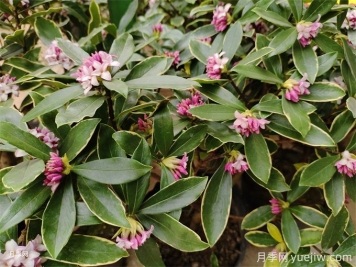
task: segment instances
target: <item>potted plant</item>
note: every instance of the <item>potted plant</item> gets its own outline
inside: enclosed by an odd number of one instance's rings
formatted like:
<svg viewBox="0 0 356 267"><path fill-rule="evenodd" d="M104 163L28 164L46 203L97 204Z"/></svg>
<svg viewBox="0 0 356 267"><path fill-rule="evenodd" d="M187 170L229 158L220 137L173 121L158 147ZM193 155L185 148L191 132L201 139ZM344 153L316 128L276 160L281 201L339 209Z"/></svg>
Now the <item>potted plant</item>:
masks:
<svg viewBox="0 0 356 267"><path fill-rule="evenodd" d="M257 197L267 195L266 199L240 220L247 241L256 246L272 247L270 254L257 256L267 266L310 266L316 262L320 266L350 266L349 262L355 254L355 230L346 205L350 201L356 201L356 136L354 131L356 112L356 65L355 50L356 10L346 0L312 1L305 3L301 0L275 1L203 1L195 0L175 1L78 1L13 0L0 3L2 38L1 48L0 107L0 151L12 153L16 159L13 164L0 170L0 262L6 266L96 266L114 263L128 256L131 250L144 266L164 266L156 240L183 252L190 253L214 248L228 224L232 202L236 195L233 184L255 183ZM211 265L225 264L215 252L210 255ZM287 159L288 150L294 154L287 167L280 163L281 155ZM27 95L18 106L14 102L20 91ZM310 252L315 247L319 253Z"/></svg>

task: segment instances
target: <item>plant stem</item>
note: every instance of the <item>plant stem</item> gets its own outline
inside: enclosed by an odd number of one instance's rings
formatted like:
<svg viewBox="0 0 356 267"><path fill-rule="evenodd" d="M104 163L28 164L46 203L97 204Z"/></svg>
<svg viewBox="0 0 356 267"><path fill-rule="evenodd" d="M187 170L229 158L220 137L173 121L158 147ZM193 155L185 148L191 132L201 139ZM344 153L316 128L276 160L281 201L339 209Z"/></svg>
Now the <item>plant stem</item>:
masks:
<svg viewBox="0 0 356 267"><path fill-rule="evenodd" d="M243 93L238 87L235 83L230 75L228 73L228 78L231 83L231 84L239 95L240 95L241 98L245 104L246 105L247 105L247 101L244 94Z"/></svg>
<svg viewBox="0 0 356 267"><path fill-rule="evenodd" d="M118 130L117 127L116 122L115 124L115 119L113 107L113 102L111 96L111 92L106 87L105 90L107 96L106 100L107 100L108 109L110 122L111 122L112 126L116 132Z"/></svg>

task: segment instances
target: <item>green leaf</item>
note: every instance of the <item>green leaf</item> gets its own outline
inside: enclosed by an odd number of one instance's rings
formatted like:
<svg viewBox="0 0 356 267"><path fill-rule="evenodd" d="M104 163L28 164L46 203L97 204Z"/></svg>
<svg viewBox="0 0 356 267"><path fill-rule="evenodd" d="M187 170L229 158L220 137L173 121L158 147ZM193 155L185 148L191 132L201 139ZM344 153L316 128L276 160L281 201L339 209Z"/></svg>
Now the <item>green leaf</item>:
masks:
<svg viewBox="0 0 356 267"><path fill-rule="evenodd" d="M106 124L100 124L99 133L98 132L97 148L98 158L100 159L116 157L125 157L126 155L124 151L119 145L120 144L116 143L112 136L115 132L115 130L111 127Z"/></svg>
<svg viewBox="0 0 356 267"><path fill-rule="evenodd" d="M282 16L272 11L268 11L264 9L257 7L255 8L253 8L252 11L265 20L277 26L284 28L289 28L294 26L287 20Z"/></svg>
<svg viewBox="0 0 356 267"><path fill-rule="evenodd" d="M276 84L283 84L283 81L274 74L266 70L256 66L248 65L239 65L239 64L233 68L232 71L234 71L246 77L254 79L263 81L267 83Z"/></svg>
<svg viewBox="0 0 356 267"><path fill-rule="evenodd" d="M180 16L174 16L176 17L172 17L170 20L170 24L175 27L179 27L182 26L185 20L184 17Z"/></svg>
<svg viewBox="0 0 356 267"><path fill-rule="evenodd" d="M130 89L152 89L163 88L179 90L183 90L191 88L195 86L201 86L197 82L190 80L185 79L177 76L164 75L162 76L150 76L134 79L126 82L126 83Z"/></svg>
<svg viewBox="0 0 356 267"><path fill-rule="evenodd" d="M355 56L351 48L348 43L348 41L344 38L341 39L343 43L345 59L349 66L352 74L353 74L353 77L356 77L356 61Z"/></svg>
<svg viewBox="0 0 356 267"><path fill-rule="evenodd" d="M224 121L236 119L235 118L234 114L237 108L233 107L223 105L211 104L210 104L207 104L199 106L189 109L190 113L198 118L210 121Z"/></svg>
<svg viewBox="0 0 356 267"><path fill-rule="evenodd" d="M303 48L300 43L299 41L296 41L293 46L293 60L295 65L297 69L301 75L307 74L307 80L312 84L313 84L316 78L318 71L319 68L318 63L318 59L315 52L311 46L309 45Z"/></svg>
<svg viewBox="0 0 356 267"><path fill-rule="evenodd" d="M295 174L290 184L290 186L291 190L287 192L287 201L290 203L294 202L296 200L304 194L309 188L308 186L300 186L300 179L301 175L304 170L305 167L301 167L303 168L299 168Z"/></svg>
<svg viewBox="0 0 356 267"><path fill-rule="evenodd" d="M98 224L102 224L102 221L97 218L89 209L85 203L81 202L76 202L76 226L94 225Z"/></svg>
<svg viewBox="0 0 356 267"><path fill-rule="evenodd" d="M347 192L347 193L351 199L355 202L356 202L356 180L354 179L348 178L348 176L345 180L345 184Z"/></svg>
<svg viewBox="0 0 356 267"><path fill-rule="evenodd" d="M123 257L127 257L129 254L124 250L117 247L115 243L103 238L91 236L79 235L72 235L66 245L55 260L48 254L44 254L45 257L55 261L59 261L62 263L77 264L81 266L89 266L102 265L114 263Z"/></svg>
<svg viewBox="0 0 356 267"><path fill-rule="evenodd" d="M310 94L308 95L301 95L299 99L314 102L328 102L337 100L342 98L345 96L345 92L341 87L334 83L328 82L317 82L315 83L309 87Z"/></svg>
<svg viewBox="0 0 356 267"><path fill-rule="evenodd" d="M292 215L290 210L286 209L282 211L282 215L281 228L284 240L287 246L292 252L296 254L298 251L300 246L301 240L299 229Z"/></svg>
<svg viewBox="0 0 356 267"><path fill-rule="evenodd" d="M341 66L341 73L345 82L350 98L351 96L356 97L356 85L354 82L355 78L352 73L350 68L345 60L343 60Z"/></svg>
<svg viewBox="0 0 356 267"><path fill-rule="evenodd" d="M80 122L73 127L65 138L60 145L59 150L63 156L65 153L69 161L73 160L87 145L93 134L97 126L101 119L88 119Z"/></svg>
<svg viewBox="0 0 356 267"><path fill-rule="evenodd" d="M28 127L26 123L21 122L22 116L22 114L15 109L6 107L0 107L0 121L3 121L10 122L18 127L23 130L27 131L28 129Z"/></svg>
<svg viewBox="0 0 356 267"><path fill-rule="evenodd" d="M6 187L3 183L3 177L14 167L10 166L12 167L8 167L0 169L0 200L0 202L3 197L1 195L5 195L13 192L13 189ZM2 212L0 212L1 215ZM1 211L1 208L0 210Z"/></svg>
<svg viewBox="0 0 356 267"><path fill-rule="evenodd" d="M83 64L83 60L90 57L89 54L82 49L78 46L67 40L59 39L57 38L58 43L58 47L62 50L65 55L66 55L71 59L78 65L82 65Z"/></svg>
<svg viewBox="0 0 356 267"><path fill-rule="evenodd" d="M61 107L68 102L73 99L77 97L83 93L83 89L81 85L77 85L62 89L55 92L48 96L42 101L34 108L29 111L23 118L22 121L27 122L36 118L39 116L54 110Z"/></svg>
<svg viewBox="0 0 356 267"><path fill-rule="evenodd" d="M198 147L204 138L207 132L207 126L205 125L197 125L192 127L180 134L176 140L169 149L167 157L172 156L179 156L192 151L197 147Z"/></svg>
<svg viewBox="0 0 356 267"><path fill-rule="evenodd" d="M274 239L272 238L270 234L265 232L259 231L249 231L251 232L246 233L244 237L248 242L257 247L271 247L277 245L278 242Z"/></svg>
<svg viewBox="0 0 356 267"><path fill-rule="evenodd" d="M321 229L323 229L327 221L327 216L319 211L313 208L305 206L294 206L289 208L294 216L299 220L307 225Z"/></svg>
<svg viewBox="0 0 356 267"><path fill-rule="evenodd" d="M156 143L158 148L164 156L166 156L173 142L174 135L173 132L173 123L172 118L170 114L170 112L167 106L166 106L162 108L154 115L153 126L153 137Z"/></svg>
<svg viewBox="0 0 356 267"><path fill-rule="evenodd" d="M295 129L304 137L306 136L309 131L311 127L310 119L308 115L301 102L295 103L290 101L286 99L284 95L283 94L282 101L282 106L284 114L287 118L290 123L293 127Z"/></svg>
<svg viewBox="0 0 356 267"><path fill-rule="evenodd" d="M272 40L268 46L274 50L269 54L269 57L281 54L291 48L297 38L298 34L297 30L294 27L289 29L281 31L278 33L276 35Z"/></svg>
<svg viewBox="0 0 356 267"><path fill-rule="evenodd" d="M349 214L346 208L342 206L342 208L337 215L330 215L330 216L327 221L324 229L322 234L321 245L321 246L324 251L330 248L336 244L342 237L344 231L347 225L349 218Z"/></svg>
<svg viewBox="0 0 356 267"><path fill-rule="evenodd" d="M349 110L350 111L351 111L353 118L356 118L356 98L350 97L346 100L346 105Z"/></svg>
<svg viewBox="0 0 356 267"><path fill-rule="evenodd" d="M46 144L41 141L36 137L30 133L22 130L10 122L0 121L0 139L2 139L14 146L25 151L31 155L37 158L44 160L48 160L50 157L49 152L50 154L51 150Z"/></svg>
<svg viewBox="0 0 356 267"><path fill-rule="evenodd" d="M61 32L57 25L52 21L41 17L37 17L34 25L36 33L40 39L42 43L48 47L51 45L52 41L53 41L57 38L61 38L62 36Z"/></svg>
<svg viewBox="0 0 356 267"><path fill-rule="evenodd" d="M196 200L201 194L205 188L207 181L207 177L200 178L198 177L189 177L187 178L181 179L172 184L168 185L152 196L145 201L140 207L139 214L152 214L165 213L180 209L190 204Z"/></svg>
<svg viewBox="0 0 356 267"><path fill-rule="evenodd" d="M121 67L125 65L128 60L130 59L134 52L135 48L135 46L133 38L129 33L123 33L123 34L117 37L113 42L110 49L109 54L116 56L115 60L119 61Z"/></svg>
<svg viewBox="0 0 356 267"><path fill-rule="evenodd" d="M121 184L135 180L142 176L151 170L151 167L142 164L137 161L132 159L122 158L111 158L107 159L103 159L91 161L83 164L74 166L72 170L75 173L89 179L96 181L100 183L111 184Z"/></svg>
<svg viewBox="0 0 356 267"><path fill-rule="evenodd" d="M338 155L335 156L330 156L324 157L314 161L310 165L305 168L301 176L300 183L300 185L305 186L315 186L313 187L319 186L329 181L333 176L336 171L335 162L340 159Z"/></svg>
<svg viewBox="0 0 356 267"><path fill-rule="evenodd" d="M274 100L262 101L254 106L252 107L251 111L261 111L279 114L284 115L282 107L282 100L280 99L272 99Z"/></svg>
<svg viewBox="0 0 356 267"><path fill-rule="evenodd" d="M238 62L238 64L245 65L251 64L253 65L257 65L261 62L262 58L263 57L269 54L273 49L269 47L264 47L264 48L254 51L250 53L244 58Z"/></svg>
<svg viewBox="0 0 356 267"><path fill-rule="evenodd" d="M128 93L128 86L123 81L114 79L110 81L103 81L103 85L108 89L112 91L114 91L118 93L124 97L125 98L127 97Z"/></svg>
<svg viewBox="0 0 356 267"><path fill-rule="evenodd" d="M294 17L297 23L298 22L299 22L301 18L303 10L303 0L288 0L288 2Z"/></svg>
<svg viewBox="0 0 356 267"><path fill-rule="evenodd" d="M169 185L174 183L176 181L172 173L169 168L162 164L161 165L161 176L160 187L161 189L164 188Z"/></svg>
<svg viewBox="0 0 356 267"><path fill-rule="evenodd" d="M240 45L242 40L243 32L241 24L239 21L238 21L233 24L230 25L224 37L222 50L226 53L223 55L229 59L229 63L233 58Z"/></svg>
<svg viewBox="0 0 356 267"><path fill-rule="evenodd" d="M264 187L273 192L283 192L291 190L285 181L285 178L281 172L277 169L272 167L270 176L267 183L262 182L262 181L255 176L249 169L247 172L248 174L254 181L255 182L263 187Z"/></svg>
<svg viewBox="0 0 356 267"><path fill-rule="evenodd" d="M318 77L330 70L333 66L337 58L337 52L330 52L332 53L327 53L318 57L318 63L319 67L318 71L317 76Z"/></svg>
<svg viewBox="0 0 356 267"><path fill-rule="evenodd" d="M202 201L201 213L203 229L208 242L210 246L213 246L218 240L222 234L227 224L230 212L232 193L232 178L230 173L225 172L224 168L225 162L223 161L210 180L205 191Z"/></svg>
<svg viewBox="0 0 356 267"><path fill-rule="evenodd" d="M101 18L99 5L93 0L90 3L89 8L90 20L88 24L88 34L89 34L96 28L100 26L101 22ZM94 46L95 45L99 44L102 40L102 37L100 32L93 37L91 38L91 42Z"/></svg>
<svg viewBox="0 0 356 267"><path fill-rule="evenodd" d="M176 220L168 214L162 213L164 214L146 215L141 214L137 217L148 230L153 224L154 228L153 234L162 241L175 248L180 250L184 252L191 252L205 250L208 246L208 244L202 241L198 235L193 231ZM186 241L189 240L189 242Z"/></svg>
<svg viewBox="0 0 356 267"><path fill-rule="evenodd" d="M120 21L118 29L118 32L121 33L125 32L125 31L135 16L138 8L138 4L139 4L138 0L131 0L131 2L123 15Z"/></svg>
<svg viewBox="0 0 356 267"><path fill-rule="evenodd" d="M104 102L104 97L98 96L89 96L84 98L81 98L69 104L66 110L60 110L56 116L55 121L58 127L67 124L71 124L75 122L79 122L86 117L93 117L97 109L101 107Z"/></svg>
<svg viewBox="0 0 356 267"><path fill-rule="evenodd" d="M243 103L235 96L228 90L218 85L211 85L205 84L201 86L203 87L198 88L197 90L204 95L215 102L219 104L224 105L235 108L237 110L241 112L245 111L247 109Z"/></svg>
<svg viewBox="0 0 356 267"><path fill-rule="evenodd" d="M77 182L79 192L82 198L91 212L96 215L99 219L108 224L116 226L130 228L130 224L126 218L125 209L120 199L116 195L106 184L100 183L86 179L82 177L78 177Z"/></svg>
<svg viewBox="0 0 356 267"><path fill-rule="evenodd" d="M227 124L223 124L216 122L209 122L207 123L208 127L208 134L217 139L223 143L228 143L228 142L244 144L244 140L242 139L241 135L230 129Z"/></svg>
<svg viewBox="0 0 356 267"><path fill-rule="evenodd" d="M333 139L337 143L343 140L354 127L356 122L354 117L351 111L350 110L346 110L337 116L336 116L333 122L332 123L330 130L330 134Z"/></svg>
<svg viewBox="0 0 356 267"><path fill-rule="evenodd" d="M20 195L2 214L0 221L0 233L5 231L15 225L19 223L30 216L39 209L49 196L51 192L50 188L46 186L43 186L41 182L36 184L29 188Z"/></svg>
<svg viewBox="0 0 356 267"><path fill-rule="evenodd" d="M128 207L130 214L135 213L140 206L143 201L145 197L150 184L151 173L150 172L136 180L126 184L125 187L126 197L125 197ZM132 158L138 161L143 164L150 165L152 162L152 157L150 148L146 140L142 139L139 145L133 153Z"/></svg>
<svg viewBox="0 0 356 267"><path fill-rule="evenodd" d="M314 39L314 41L316 44L323 52L328 53L333 52L337 52L337 58L344 58L344 51L342 47L330 37L321 33L317 33L319 34Z"/></svg>
<svg viewBox="0 0 356 267"><path fill-rule="evenodd" d="M139 247L139 249L135 251L135 253L140 263L147 267L165 267L159 248L156 242L151 238L150 238L146 240L146 241L143 245Z"/></svg>
<svg viewBox="0 0 356 267"><path fill-rule="evenodd" d="M275 215L271 213L271 206L269 205L264 205L252 211L244 217L244 218L241 224L241 229L248 230L258 229L259 228L265 225L274 218Z"/></svg>
<svg viewBox="0 0 356 267"><path fill-rule="evenodd" d="M356 257L356 234L353 234L343 241L339 247L332 253L335 255L344 255Z"/></svg>
<svg viewBox="0 0 356 267"><path fill-rule="evenodd" d="M25 161L20 163L16 165L3 177L2 181L6 187L12 188L16 193L18 191L29 184L33 181L44 171L45 167L45 165L43 161L39 159L32 159L34 160Z"/></svg>
<svg viewBox="0 0 356 267"><path fill-rule="evenodd" d="M68 13L69 14L75 17L82 23L86 25L88 24L89 18L85 12L81 7L81 6L74 2L64 1L66 2L62 3L63 7L61 8L65 8Z"/></svg>
<svg viewBox="0 0 356 267"><path fill-rule="evenodd" d="M247 162L252 173L259 179L263 182L267 183L271 173L271 159L267 145L265 140L262 134L251 134L250 136L245 138L245 151Z"/></svg>
<svg viewBox="0 0 356 267"><path fill-rule="evenodd" d="M325 183L324 188L324 195L326 202L328 206L332 211L332 215L336 216L341 209L344 204L345 188L344 183L344 179L342 174L338 172L336 172L332 178L332 179Z"/></svg>
<svg viewBox="0 0 356 267"><path fill-rule="evenodd" d="M68 241L72 233L73 229L75 225L76 215L74 196L73 188L72 184L72 180L68 176L56 190L47 205L42 218L42 229L41 229L43 241L48 251L54 259L55 259Z"/></svg>
<svg viewBox="0 0 356 267"><path fill-rule="evenodd" d="M12 33L6 36L4 39L6 43L12 43L14 42L19 44L24 47L24 30L20 29L22 30L16 30Z"/></svg>
<svg viewBox="0 0 356 267"><path fill-rule="evenodd" d="M313 146L327 146L325 147L335 146L333 139L324 131L318 127L312 124L310 130L305 137L304 137L291 126L287 119L283 116L275 114L269 117L270 123L268 124L268 128L277 133L281 135L296 141Z"/></svg>
<svg viewBox="0 0 356 267"><path fill-rule="evenodd" d="M308 247L320 243L322 235L322 230L313 228L306 228L300 230L301 243L300 246L303 247Z"/></svg>
<svg viewBox="0 0 356 267"><path fill-rule="evenodd" d="M64 139L70 130L70 126L68 125L64 125L60 127L57 127L57 125L55 122L55 118L58 113L57 109L50 112L45 114L44 114L39 117L41 124L47 128L51 131L60 139ZM29 94L33 100L34 104L36 105L44 99L45 97L33 91L28 93Z"/></svg>
<svg viewBox="0 0 356 267"><path fill-rule="evenodd" d="M192 39L191 39L189 43L189 49L192 55L202 63L205 65L207 64L207 58L212 55L211 51L211 47L207 44L198 40Z"/></svg>
<svg viewBox="0 0 356 267"><path fill-rule="evenodd" d="M204 13L212 11L216 8L215 7L214 5L199 5L201 6L194 7L190 12L189 16L194 16L195 14L203 12Z"/></svg>
<svg viewBox="0 0 356 267"><path fill-rule="evenodd" d="M146 59L142 61L133 67L129 74L126 78L125 81L127 81L144 77L149 77L162 75L164 73L169 69L173 61L173 58L157 56L153 56Z"/></svg>
<svg viewBox="0 0 356 267"><path fill-rule="evenodd" d="M124 149L127 154L132 155L136 149L139 145L142 139L137 133L128 131L120 131L113 133L113 135L112 136L116 143L123 149Z"/></svg>
<svg viewBox="0 0 356 267"><path fill-rule="evenodd" d="M303 20L310 21L315 21L318 17L320 14L321 16L323 15L330 11L332 7L336 4L337 0L330 0L326 2L318 0L316 1L312 1L312 2L308 8L303 16Z"/></svg>

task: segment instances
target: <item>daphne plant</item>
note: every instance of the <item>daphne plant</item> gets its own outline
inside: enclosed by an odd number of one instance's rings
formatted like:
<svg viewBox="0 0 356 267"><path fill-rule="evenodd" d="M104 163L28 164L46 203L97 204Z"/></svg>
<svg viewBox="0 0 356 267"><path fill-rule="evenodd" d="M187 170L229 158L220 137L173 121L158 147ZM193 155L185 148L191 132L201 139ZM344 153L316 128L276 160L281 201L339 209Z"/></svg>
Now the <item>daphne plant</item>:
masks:
<svg viewBox="0 0 356 267"><path fill-rule="evenodd" d="M0 266L96 266L114 263L128 256L130 249L144 266L165 266L157 244L165 243L174 248L186 252L202 251L215 246L229 222L234 183L239 179L257 184L259 196L268 195L263 203L245 215L240 225L246 233L244 238L253 245L269 247L273 253L285 253L274 262L274 266L293 266L295 257L310 253L314 247L322 257L312 259L322 266L349 266L344 257L354 257L355 228L348 210L348 203L356 200L356 92L355 7L346 1L311 1L307 5L301 0L275 1L179 1L91 1L88 6L80 1L2 1L0 8L2 34L0 54L0 150L17 155L13 165L0 169ZM199 235L181 220L182 215L191 209L198 210L202 231ZM279 164L278 155L293 151L293 164L287 169ZM310 266L306 256L301 258L300 266ZM29 257L21 258L28 249Z"/></svg>

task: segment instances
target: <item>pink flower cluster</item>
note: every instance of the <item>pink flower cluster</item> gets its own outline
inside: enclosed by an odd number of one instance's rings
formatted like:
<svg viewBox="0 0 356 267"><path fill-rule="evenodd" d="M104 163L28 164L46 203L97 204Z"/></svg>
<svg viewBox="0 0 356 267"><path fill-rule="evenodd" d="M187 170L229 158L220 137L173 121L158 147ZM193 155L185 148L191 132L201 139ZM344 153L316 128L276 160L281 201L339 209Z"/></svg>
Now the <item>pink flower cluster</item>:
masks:
<svg viewBox="0 0 356 267"><path fill-rule="evenodd" d="M349 29L356 30L356 10L350 10L352 11L348 11L346 16L346 20L344 24L347 29Z"/></svg>
<svg viewBox="0 0 356 267"><path fill-rule="evenodd" d="M58 186L59 186L60 182L63 177L63 172L65 169L65 167L61 157L60 158L58 154L51 152L50 153L51 158L50 159L46 164L44 173L46 177L44 181L43 185L49 186L51 187L51 191L54 193Z"/></svg>
<svg viewBox="0 0 356 267"><path fill-rule="evenodd" d="M237 110L234 114L236 119L233 124L230 128L235 129L237 133L241 134L248 137L251 133L255 133L258 134L260 133L260 129L265 129L265 125L269 123L270 122L264 119L258 119L254 117L251 113L251 112L247 111L243 113L239 113Z"/></svg>
<svg viewBox="0 0 356 267"><path fill-rule="evenodd" d="M235 157L235 155L230 158L228 163L225 165L224 169L232 175L243 172L249 169L249 167L246 161L244 161L245 156L242 154L238 152L236 153L238 153Z"/></svg>
<svg viewBox="0 0 356 267"><path fill-rule="evenodd" d="M174 58L174 60L172 64L173 65L178 65L181 59L180 58L180 52L178 51L170 52L166 51L165 54L166 57L170 57Z"/></svg>
<svg viewBox="0 0 356 267"><path fill-rule="evenodd" d="M351 178L356 175L356 156L348 151L346 150L341 154L342 156L341 160L337 161L335 164L339 173L345 174L349 177Z"/></svg>
<svg viewBox="0 0 356 267"><path fill-rule="evenodd" d="M225 6L221 5L216 6L216 8L213 13L213 18L211 24L214 25L215 29L217 32L221 32L225 30L229 22L228 19L228 12L231 6L231 4L226 4Z"/></svg>
<svg viewBox="0 0 356 267"><path fill-rule="evenodd" d="M200 92L196 91L195 91L191 94L191 98L187 98L182 100L178 105L177 103L177 113L183 116L192 116L192 114L188 112L190 111L188 110L194 107L200 106L205 104L201 95Z"/></svg>
<svg viewBox="0 0 356 267"><path fill-rule="evenodd" d="M179 180L182 176L183 175L188 175L187 169L187 165L188 159L187 153L184 153L182 159L180 159L176 157L175 156L164 159L162 162L165 166L169 168L175 180Z"/></svg>
<svg viewBox="0 0 356 267"><path fill-rule="evenodd" d="M112 67L119 67L121 63L113 60L113 56L103 51L93 53L90 58L88 58L83 61L83 65L80 67L76 73L72 74L72 76L77 77L76 81L80 82L84 90L85 95L91 90L93 86L99 86L101 80L111 81L112 77L111 75Z"/></svg>
<svg viewBox="0 0 356 267"><path fill-rule="evenodd" d="M276 215L282 212L283 210L282 204L281 200L274 198L273 198L269 201L271 204L271 208L272 214L275 214Z"/></svg>
<svg viewBox="0 0 356 267"><path fill-rule="evenodd" d="M46 251L45 247L42 243L42 239L40 235L36 235L38 236L33 240L28 242L27 246L20 246L13 240L7 241L5 245L5 252L0 254L0 266L9 267L13 266L16 267L41 267L41 263L45 263L46 259L40 257L40 252Z"/></svg>
<svg viewBox="0 0 356 267"><path fill-rule="evenodd" d="M308 95L311 93L308 89L310 85L310 83L306 81L307 77L307 74L305 73L302 78L298 81L291 79L287 80L283 85L287 90L286 89L285 95L286 99L291 101L294 102L298 102L301 95Z"/></svg>
<svg viewBox="0 0 356 267"><path fill-rule="evenodd" d="M160 36L161 32L162 34L163 28L161 23L159 23L152 26L153 35L154 34L156 36Z"/></svg>
<svg viewBox="0 0 356 267"><path fill-rule="evenodd" d="M143 119L141 118L138 119L138 130L142 132L147 132L145 133L151 134L152 130L152 120L148 119L148 118L147 114L144 114L144 118Z"/></svg>
<svg viewBox="0 0 356 267"><path fill-rule="evenodd" d="M59 138L56 137L53 132L49 131L47 128L43 128L35 127L34 129L30 129L29 132L30 133L36 137L41 141L51 148L52 150L56 152L57 150ZM15 156L17 157L21 157L27 155L27 152L23 151L24 150L17 149L15 152Z"/></svg>
<svg viewBox="0 0 356 267"><path fill-rule="evenodd" d="M298 23L296 27L298 32L298 36L297 38L302 46L304 47L310 44L312 39L316 37L318 33L320 28L322 28L322 24L319 21L321 16L319 15L318 19L314 22L308 22L302 21Z"/></svg>
<svg viewBox="0 0 356 267"><path fill-rule="evenodd" d="M221 73L224 71L226 63L230 60L226 57L220 58L226 53L224 52L219 53L221 54L216 53L212 56L207 58L207 64L206 68L207 76L211 79L220 79L221 77Z"/></svg>
<svg viewBox="0 0 356 267"><path fill-rule="evenodd" d="M63 66L63 68L67 70L71 69L74 65L74 63L69 57L64 54L62 50L58 47L58 41L54 40L48 48L45 53L45 58L50 66L59 64Z"/></svg>
<svg viewBox="0 0 356 267"><path fill-rule="evenodd" d="M130 229L125 228L121 229L120 228L121 235L116 238L117 245L118 247L126 250L127 249L132 249L137 250L139 246L140 246L145 243L148 238L149 238L154 229L154 228L151 224L151 226L149 230L145 231L142 225L136 221L136 225L134 228Z"/></svg>
<svg viewBox="0 0 356 267"><path fill-rule="evenodd" d="M10 75L8 74L6 74L0 77L0 102L8 100L10 94L14 95L15 96L19 96L19 90L18 92L19 86L15 84L11 84L17 79L14 77L10 77Z"/></svg>

